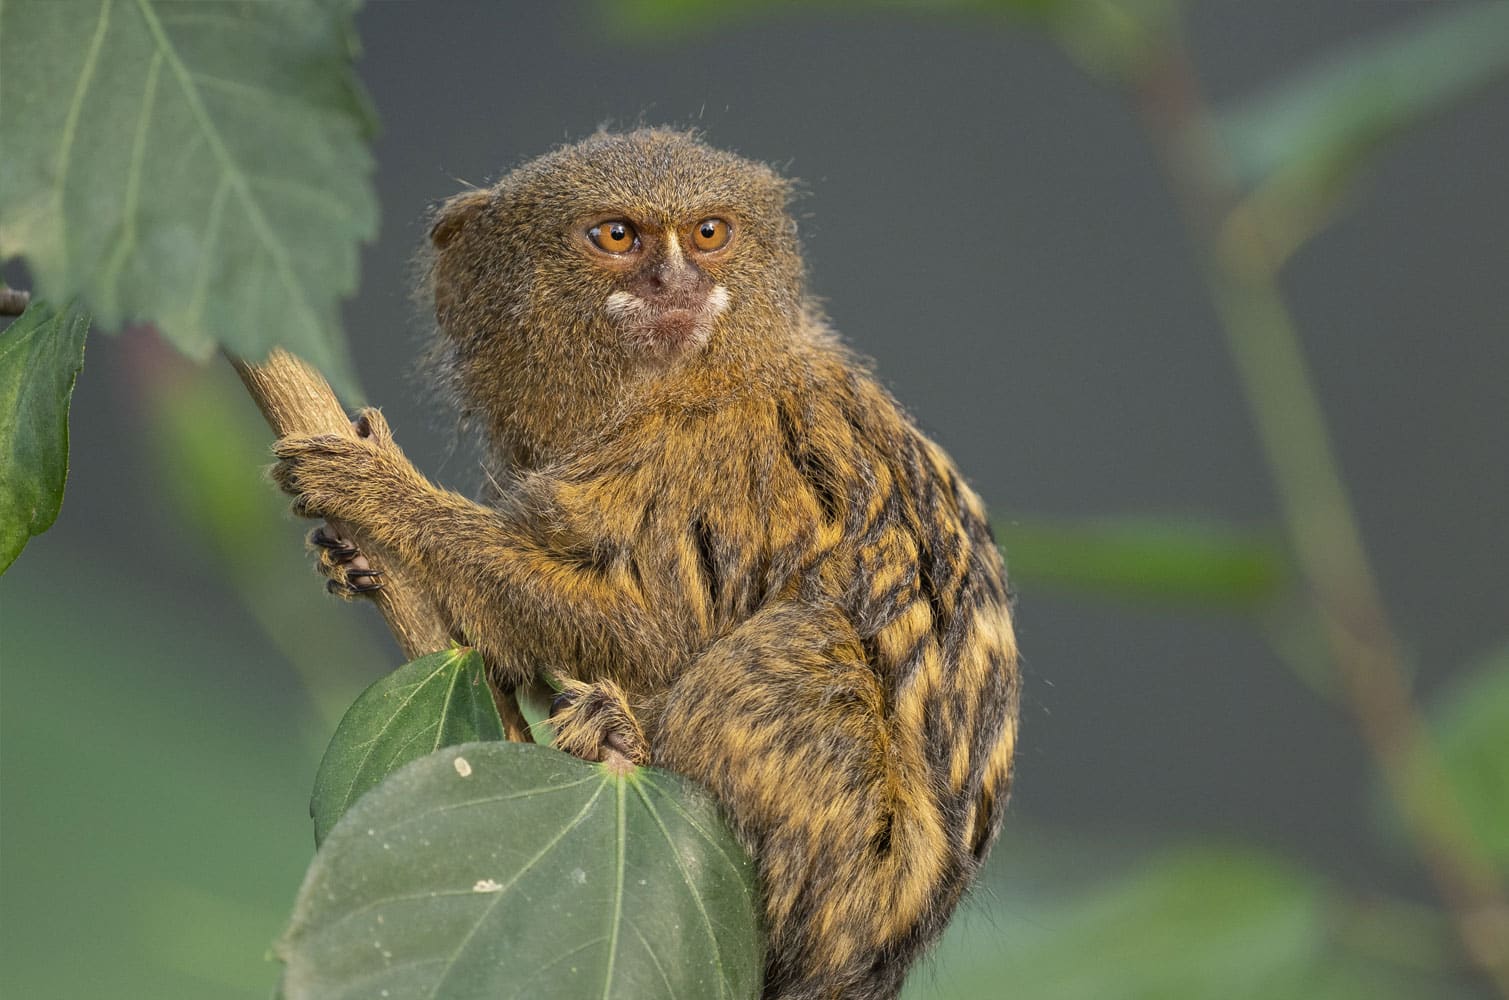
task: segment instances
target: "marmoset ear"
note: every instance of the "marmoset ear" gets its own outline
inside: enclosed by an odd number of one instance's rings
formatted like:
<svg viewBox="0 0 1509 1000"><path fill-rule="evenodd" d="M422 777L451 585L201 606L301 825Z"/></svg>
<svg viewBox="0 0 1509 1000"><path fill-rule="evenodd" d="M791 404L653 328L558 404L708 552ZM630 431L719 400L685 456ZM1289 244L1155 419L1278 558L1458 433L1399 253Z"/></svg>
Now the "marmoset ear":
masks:
<svg viewBox="0 0 1509 1000"><path fill-rule="evenodd" d="M444 249L492 199L492 192L487 189L477 189L453 196L445 201L437 212L429 233L430 240L437 249Z"/></svg>

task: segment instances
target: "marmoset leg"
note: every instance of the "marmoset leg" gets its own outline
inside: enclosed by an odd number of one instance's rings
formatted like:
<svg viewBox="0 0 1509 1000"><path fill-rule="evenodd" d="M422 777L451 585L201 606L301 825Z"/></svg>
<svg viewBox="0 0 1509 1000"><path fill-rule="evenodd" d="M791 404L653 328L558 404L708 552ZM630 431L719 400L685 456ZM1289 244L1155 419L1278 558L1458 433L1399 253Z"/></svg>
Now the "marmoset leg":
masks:
<svg viewBox="0 0 1509 1000"><path fill-rule="evenodd" d="M717 794L759 866L769 928L766 997L877 1000L896 996L911 955L933 938L952 910L969 874L964 832L952 829L934 797L920 732L910 732L888 713L888 699L879 676L867 665L858 635L838 610L790 603L769 607L714 644L687 669L672 687L654 739L653 763L697 779Z"/></svg>

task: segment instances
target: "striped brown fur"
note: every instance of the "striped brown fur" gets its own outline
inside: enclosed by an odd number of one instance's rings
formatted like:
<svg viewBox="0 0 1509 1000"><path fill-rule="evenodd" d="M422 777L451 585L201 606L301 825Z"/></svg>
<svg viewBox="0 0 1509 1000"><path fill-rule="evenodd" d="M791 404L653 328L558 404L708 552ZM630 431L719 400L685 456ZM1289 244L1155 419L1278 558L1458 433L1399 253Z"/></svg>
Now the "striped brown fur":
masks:
<svg viewBox="0 0 1509 1000"><path fill-rule="evenodd" d="M452 198L436 218L431 276L439 328L436 365L491 447L495 492L485 507L430 484L403 458L377 414L368 441L305 437L280 441L278 479L308 510L356 524L402 557L425 582L457 631L481 649L501 686L526 684L549 672L597 694L592 719L630 718L653 763L695 778L717 797L760 868L768 935L767 998L894 998L910 963L941 931L994 840L1008 792L1017 730L1018 675L1004 570L981 503L949 461L830 333L805 292L787 184L767 168L709 148L687 133L644 130L595 136L523 166L493 188ZM632 345L602 303L615 291L646 288L648 268L682 267L685 286L727 290L705 343L659 351ZM695 261L647 235L643 262L598 259L578 244L584 218L624 218L653 235L710 215L732 220L735 243Z"/></svg>

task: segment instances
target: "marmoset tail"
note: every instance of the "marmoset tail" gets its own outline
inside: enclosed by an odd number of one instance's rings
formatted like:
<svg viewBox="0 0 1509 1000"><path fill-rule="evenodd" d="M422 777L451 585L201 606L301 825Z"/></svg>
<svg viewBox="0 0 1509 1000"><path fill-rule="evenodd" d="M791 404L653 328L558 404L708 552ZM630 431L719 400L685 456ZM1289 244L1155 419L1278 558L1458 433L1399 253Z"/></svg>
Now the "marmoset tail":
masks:
<svg viewBox="0 0 1509 1000"><path fill-rule="evenodd" d="M367 439L289 438L279 442L277 476L302 511L351 523L400 557L506 690L552 674L564 684L557 717L561 747L593 760L615 755L680 772L712 792L758 865L768 939L765 996L772 998L894 998L911 962L941 931L995 839L1011 780L1020 682L1004 570L979 497L831 331L807 293L787 183L765 166L708 147L688 133L650 129L599 134L523 165L494 186L448 200L434 219L429 276L438 328L436 362L459 407L487 439L494 487L483 505L433 486L404 459L374 411Z"/></svg>

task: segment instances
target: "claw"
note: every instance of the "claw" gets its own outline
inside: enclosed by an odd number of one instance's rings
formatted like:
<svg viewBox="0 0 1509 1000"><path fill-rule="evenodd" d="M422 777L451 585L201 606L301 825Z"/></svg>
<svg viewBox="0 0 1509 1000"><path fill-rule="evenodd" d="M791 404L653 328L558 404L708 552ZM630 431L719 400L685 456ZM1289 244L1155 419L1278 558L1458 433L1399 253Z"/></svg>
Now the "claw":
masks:
<svg viewBox="0 0 1509 1000"><path fill-rule="evenodd" d="M330 533L328 525L321 525L313 530L309 537L310 543L323 548L334 549L346 547L347 543L342 539Z"/></svg>
<svg viewBox="0 0 1509 1000"><path fill-rule="evenodd" d="M340 537L332 535L323 527L312 532L308 540L311 544L324 550L326 561L335 565L340 565L351 561L359 554L359 550L353 545Z"/></svg>

